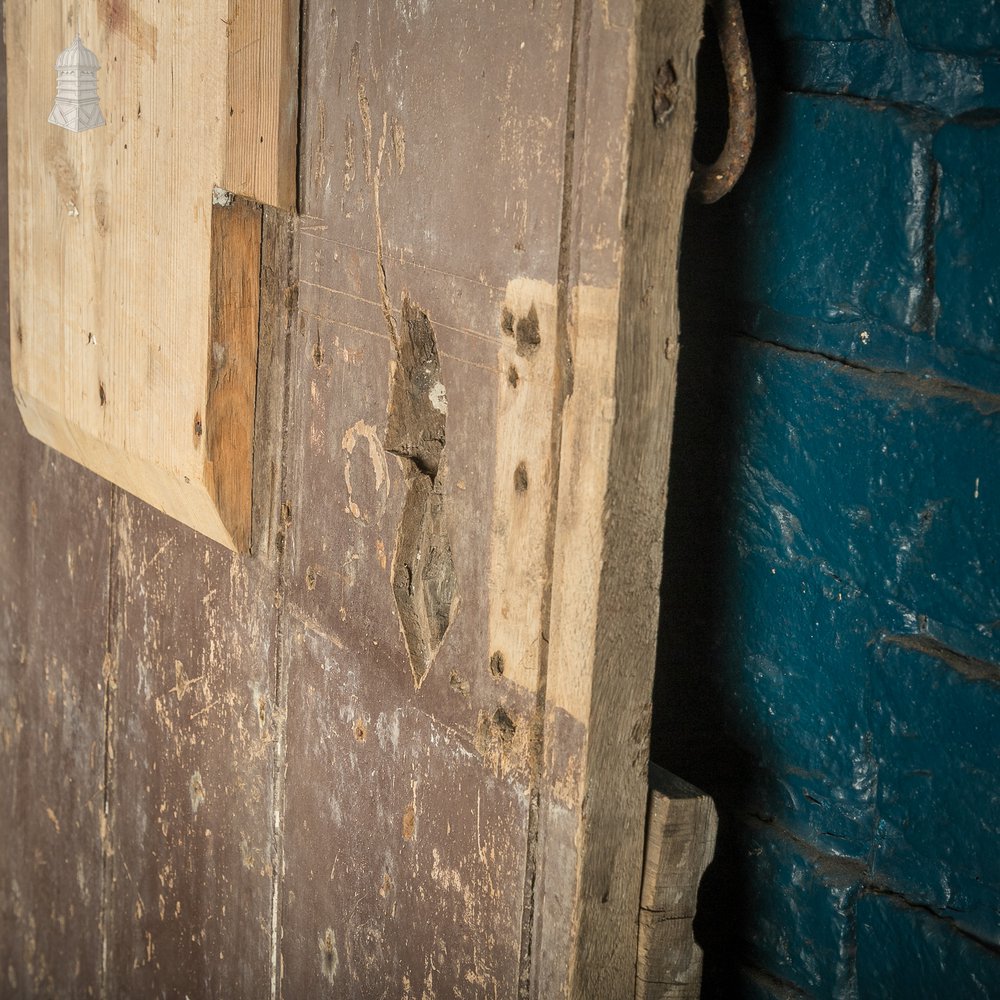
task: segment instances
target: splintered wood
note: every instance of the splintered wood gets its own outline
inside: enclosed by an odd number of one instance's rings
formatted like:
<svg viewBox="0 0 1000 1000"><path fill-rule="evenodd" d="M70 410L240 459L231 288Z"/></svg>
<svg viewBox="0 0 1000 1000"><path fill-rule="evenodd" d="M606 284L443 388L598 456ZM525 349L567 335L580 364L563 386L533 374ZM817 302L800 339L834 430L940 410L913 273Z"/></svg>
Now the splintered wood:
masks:
<svg viewBox="0 0 1000 1000"><path fill-rule="evenodd" d="M16 396L25 425L37 438L231 549L248 548L261 220L259 208L223 194L224 189L261 201L291 206L294 197L297 0L261 5L215 0L189 5L101 0L94 2L11 0L5 4L8 82L12 370ZM78 134L48 124L55 88L55 59L78 32L102 64L96 78L106 125Z"/></svg>

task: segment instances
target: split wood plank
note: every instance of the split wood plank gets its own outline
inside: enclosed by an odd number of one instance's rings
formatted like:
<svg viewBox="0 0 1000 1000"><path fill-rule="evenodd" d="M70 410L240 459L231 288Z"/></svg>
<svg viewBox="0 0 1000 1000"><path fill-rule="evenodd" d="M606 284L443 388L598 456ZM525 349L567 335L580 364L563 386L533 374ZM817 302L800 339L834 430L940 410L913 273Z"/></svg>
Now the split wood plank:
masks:
<svg viewBox="0 0 1000 1000"><path fill-rule="evenodd" d="M267 361L258 382L255 477L255 558L230 554L144 505L121 495L115 520L115 592L110 621L113 638L111 663L116 683L108 714L113 754L109 769L107 886L104 927L107 944L106 992L114 997L155 995L217 997L270 995L280 936L274 904L280 861L280 758L285 722L280 656L281 517L279 493L285 388L284 377L294 239L290 216L266 209L259 351Z"/></svg>
<svg viewBox="0 0 1000 1000"><path fill-rule="evenodd" d="M18 141L9 146L12 372L19 406L28 431L80 463L225 546L246 551L250 536L253 402L256 371L256 307L260 258L260 209L217 195L228 184L249 198L290 202L295 156L296 0L261 6L216 0L189 6L103 0L88 3L10 0L5 9L9 58L8 122ZM97 82L107 126L76 134L47 123L54 94L54 60L77 30L102 63ZM253 152L232 145L252 142Z"/></svg>
<svg viewBox="0 0 1000 1000"><path fill-rule="evenodd" d="M651 764L646 849L642 885L636 989L636 1000L697 1000L701 993L702 952L694 937L694 921L701 878L714 856L718 819L711 797L655 764Z"/></svg>

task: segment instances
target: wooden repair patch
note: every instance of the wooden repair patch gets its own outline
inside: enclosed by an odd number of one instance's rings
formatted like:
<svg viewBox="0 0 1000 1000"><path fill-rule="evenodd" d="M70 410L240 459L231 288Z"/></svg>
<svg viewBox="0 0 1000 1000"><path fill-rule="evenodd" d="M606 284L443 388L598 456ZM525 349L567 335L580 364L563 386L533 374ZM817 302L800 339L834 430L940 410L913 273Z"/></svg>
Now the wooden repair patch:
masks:
<svg viewBox="0 0 1000 1000"><path fill-rule="evenodd" d="M248 548L261 232L260 207L232 196L290 207L294 200L296 31L298 0L260 5L217 0L191 5L160 4L149 0L92 0L88 2L13 0L5 5L8 64L9 182L12 368L16 398L28 430L46 443L181 521L234 550ZM105 124L78 132L49 123L56 91L56 60L78 33L100 65L95 77Z"/></svg>

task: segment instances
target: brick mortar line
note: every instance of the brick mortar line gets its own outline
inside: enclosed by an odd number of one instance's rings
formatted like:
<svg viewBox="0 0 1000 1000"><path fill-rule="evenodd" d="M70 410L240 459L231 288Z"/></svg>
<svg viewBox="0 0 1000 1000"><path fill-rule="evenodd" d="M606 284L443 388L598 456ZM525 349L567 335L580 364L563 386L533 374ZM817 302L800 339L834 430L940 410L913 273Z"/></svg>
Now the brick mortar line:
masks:
<svg viewBox="0 0 1000 1000"><path fill-rule="evenodd" d="M1000 956L1000 943L992 942L961 926L954 919L943 914L928 904L917 901L885 882L878 881L866 863L852 858L824 852L814 844L804 840L777 821L764 819L750 812L739 813L722 810L743 826L756 831L770 830L797 847L805 858L814 865L819 875L832 874L839 868L842 874L855 878L858 882L856 898L850 905L854 906L865 895L888 897L909 909L918 910L948 926L951 931L995 954Z"/></svg>
<svg viewBox="0 0 1000 1000"><path fill-rule="evenodd" d="M985 415L1000 413L1000 395L935 376L923 376L902 370L872 367L853 360L813 349L793 346L757 336L745 331L726 334L739 340L746 340L757 346L770 348L840 366L871 376L894 382L912 391L929 398L946 398L966 403Z"/></svg>

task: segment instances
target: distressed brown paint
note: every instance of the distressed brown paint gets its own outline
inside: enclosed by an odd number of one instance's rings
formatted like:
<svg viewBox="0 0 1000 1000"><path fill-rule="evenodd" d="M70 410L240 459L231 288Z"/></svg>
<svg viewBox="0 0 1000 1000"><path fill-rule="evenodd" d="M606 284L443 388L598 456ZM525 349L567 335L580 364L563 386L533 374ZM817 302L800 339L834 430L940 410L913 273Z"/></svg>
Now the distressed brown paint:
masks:
<svg viewBox="0 0 1000 1000"><path fill-rule="evenodd" d="M37 990L85 995L506 997L623 996L634 982L642 824L648 629L634 627L622 553L657 547L673 350L660 266L670 275L684 172L657 186L661 152L633 122L651 103L656 67L669 57L678 75L677 105L661 135L689 119L689 63L653 18L646 44L635 0L575 4L495 4L304 5L298 218L246 208L246 226L264 225L258 304L243 285L233 303L259 312L254 428L244 427L240 448L254 447L252 556L232 556L135 501L106 487L27 441L8 393L0 404L0 435L17 473L2 483L0 612L17 644L0 652L0 747L15 776L2 804L24 818L0 864L1 970ZM644 446L642 489L580 497L579 483L629 482L630 433ZM592 643L574 660L565 632L585 637L606 615L619 649ZM104 2L110 30L136 31L138 3ZM633 575L642 608L659 568L646 558ZM192 448L204 437L206 409L188 413ZM666 237L635 220L660 220L674 207ZM636 534L620 528L637 503ZM219 358L219 389L232 389ZM64 863L67 830L77 853ZM31 607L22 592L46 594Z"/></svg>

